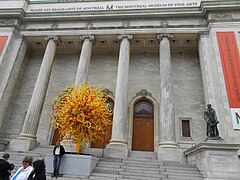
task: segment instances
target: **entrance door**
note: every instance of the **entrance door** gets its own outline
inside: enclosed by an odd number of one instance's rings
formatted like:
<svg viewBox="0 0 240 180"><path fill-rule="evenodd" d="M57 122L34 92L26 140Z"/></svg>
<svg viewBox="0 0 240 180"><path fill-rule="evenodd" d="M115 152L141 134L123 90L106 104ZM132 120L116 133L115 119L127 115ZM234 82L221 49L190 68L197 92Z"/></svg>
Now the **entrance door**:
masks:
<svg viewBox="0 0 240 180"><path fill-rule="evenodd" d="M133 129L132 146L132 150L143 151L154 151L154 125L153 108L152 104L149 100L145 99L142 99L135 103L133 122Z"/></svg>
<svg viewBox="0 0 240 180"><path fill-rule="evenodd" d="M154 149L154 128L153 117L136 117L134 118L133 131L133 141L132 150L143 151L153 151Z"/></svg>

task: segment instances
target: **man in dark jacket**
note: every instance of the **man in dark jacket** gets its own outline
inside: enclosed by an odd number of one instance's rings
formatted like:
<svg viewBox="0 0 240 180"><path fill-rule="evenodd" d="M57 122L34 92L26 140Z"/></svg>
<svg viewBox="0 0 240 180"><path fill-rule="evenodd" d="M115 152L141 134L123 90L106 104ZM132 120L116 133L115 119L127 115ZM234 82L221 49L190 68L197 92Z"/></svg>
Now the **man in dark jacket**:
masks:
<svg viewBox="0 0 240 180"><path fill-rule="evenodd" d="M10 157L11 156L7 153L3 154L2 158L0 158L0 180L9 180L10 174L11 176L11 172L14 168L14 165L9 163L8 160Z"/></svg>
<svg viewBox="0 0 240 180"><path fill-rule="evenodd" d="M57 141L57 142L53 150L53 166L54 170L52 176L50 177L54 178L52 177L58 178L59 174L60 165L62 156L65 154L65 150L63 146L61 144L60 146L60 141Z"/></svg>

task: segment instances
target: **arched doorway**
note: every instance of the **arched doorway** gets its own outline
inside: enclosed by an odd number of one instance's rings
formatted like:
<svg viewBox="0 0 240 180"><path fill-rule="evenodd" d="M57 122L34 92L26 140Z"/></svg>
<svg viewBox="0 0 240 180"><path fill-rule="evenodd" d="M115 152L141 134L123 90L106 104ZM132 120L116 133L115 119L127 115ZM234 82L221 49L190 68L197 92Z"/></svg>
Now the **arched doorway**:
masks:
<svg viewBox="0 0 240 180"><path fill-rule="evenodd" d="M152 102L147 99L140 99L135 103L134 108L133 127L132 147L132 150L141 151L154 151L154 119L153 106Z"/></svg>
<svg viewBox="0 0 240 180"><path fill-rule="evenodd" d="M107 127L104 131L100 133L100 135L103 140L104 141L98 140L100 141L92 142L91 144L91 148L105 148L108 143L109 145L109 142L111 138L112 129L112 125L108 126ZM105 102L111 105L109 107L113 112L114 102L111 98L107 98L109 99Z"/></svg>

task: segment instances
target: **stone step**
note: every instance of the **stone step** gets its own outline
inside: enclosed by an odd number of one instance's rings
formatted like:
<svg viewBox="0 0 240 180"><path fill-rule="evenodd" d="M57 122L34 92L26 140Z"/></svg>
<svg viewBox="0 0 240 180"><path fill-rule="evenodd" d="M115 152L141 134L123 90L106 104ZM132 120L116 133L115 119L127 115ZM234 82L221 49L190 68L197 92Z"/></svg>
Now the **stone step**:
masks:
<svg viewBox="0 0 240 180"><path fill-rule="evenodd" d="M172 175L168 175L168 178L172 179L185 180L202 180L205 178L201 177L196 177L188 176L184 175L186 176Z"/></svg>
<svg viewBox="0 0 240 180"><path fill-rule="evenodd" d="M159 166L160 169L173 170L182 170L191 171L195 171L198 169L195 167L190 167L192 166L187 167L185 166L181 167L175 166L177 167L171 166Z"/></svg>
<svg viewBox="0 0 240 180"><path fill-rule="evenodd" d="M114 177L104 177L94 176L90 176L89 179L98 180L116 180L116 178Z"/></svg>
<svg viewBox="0 0 240 180"><path fill-rule="evenodd" d="M122 159L120 158L100 158L99 162L100 161L107 162L117 162L121 163L122 161Z"/></svg>
<svg viewBox="0 0 240 180"><path fill-rule="evenodd" d="M155 174L151 173L142 172L142 173L137 172L139 173L131 172L119 172L119 174L125 176L123 177L128 176L134 176L138 175L136 176L140 177L144 178L142 177L149 178L165 178L168 176L163 174L157 173L159 174L153 173Z"/></svg>
<svg viewBox="0 0 240 180"><path fill-rule="evenodd" d="M115 165L107 164L103 164L99 163L101 164L98 163L96 167L100 167L111 168L121 168L122 165Z"/></svg>
<svg viewBox="0 0 240 180"><path fill-rule="evenodd" d="M136 167L149 168L159 168L159 165L143 164L133 163L127 163L126 166L129 167Z"/></svg>
<svg viewBox="0 0 240 180"><path fill-rule="evenodd" d="M162 172L160 173L168 176L180 176L181 177L182 176L187 177L185 176L197 177L201 177L203 176L199 173L193 173L189 174L186 170L186 172Z"/></svg>
<svg viewBox="0 0 240 180"><path fill-rule="evenodd" d="M159 177L145 177L134 175L124 175L124 180L126 178L127 179L131 178L129 179L134 179L137 180L135 179L140 180L160 180L163 178Z"/></svg>
<svg viewBox="0 0 240 180"><path fill-rule="evenodd" d="M161 170L165 172L170 172L183 173L192 174L196 173L200 173L198 169L197 168L195 169L188 170L182 169L167 169Z"/></svg>
<svg viewBox="0 0 240 180"><path fill-rule="evenodd" d="M125 159L124 158L123 163L130 164L137 164L152 165L163 165L163 162L161 162L153 160L152 161L150 160L142 160L138 159L140 160L136 159Z"/></svg>
<svg viewBox="0 0 240 180"><path fill-rule="evenodd" d="M101 167L95 167L94 172L99 173L115 174L119 174L120 171L124 171L124 169L116 168L118 169L114 168L109 169L111 168Z"/></svg>
<svg viewBox="0 0 240 180"><path fill-rule="evenodd" d="M125 163L119 162L110 162L104 161L100 161L96 164L99 165L109 165L118 166L125 165Z"/></svg>
<svg viewBox="0 0 240 180"><path fill-rule="evenodd" d="M157 167L156 168L148 167L134 166L120 166L127 171L129 170L130 171L136 171L134 170L139 171L137 170L142 171L160 171L161 169ZM165 171L165 169L162 170Z"/></svg>
<svg viewBox="0 0 240 180"><path fill-rule="evenodd" d="M123 178L123 175L112 174L102 173L97 173L93 172L90 177L95 176L101 177L112 178Z"/></svg>
<svg viewBox="0 0 240 180"><path fill-rule="evenodd" d="M134 168L136 169L125 169L126 172L132 172L133 173L134 172L136 174L141 174L142 173L147 174L151 173L149 174L160 174L160 173L159 169L150 169L152 168L146 169L140 169Z"/></svg>
<svg viewBox="0 0 240 180"><path fill-rule="evenodd" d="M135 158L147 160L146 159L156 160L157 158L157 153L155 152L148 152L136 151L132 151L130 152L129 153L129 158Z"/></svg>

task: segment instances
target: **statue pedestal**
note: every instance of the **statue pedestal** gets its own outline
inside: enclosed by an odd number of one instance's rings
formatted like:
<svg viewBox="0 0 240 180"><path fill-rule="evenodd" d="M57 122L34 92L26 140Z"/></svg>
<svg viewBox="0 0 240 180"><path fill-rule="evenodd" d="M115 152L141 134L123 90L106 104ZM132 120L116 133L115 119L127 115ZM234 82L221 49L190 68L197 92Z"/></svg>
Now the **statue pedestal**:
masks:
<svg viewBox="0 0 240 180"><path fill-rule="evenodd" d="M214 180L218 179L225 180L234 180L239 179L240 175L240 161L238 158L238 151L240 148L240 144L229 144L223 143L225 142L221 140L222 144L217 141L210 140L210 142L200 143L199 144L188 149L184 151L185 156L187 157L187 160L190 165L196 165L202 173L205 179L206 180Z"/></svg>
<svg viewBox="0 0 240 180"><path fill-rule="evenodd" d="M65 154L62 158L60 167L59 174L68 175L74 175L85 176L89 176L95 167L99 159L90 155L71 154ZM52 173L53 171L53 155L46 155L45 160L46 168L46 172L48 173Z"/></svg>

